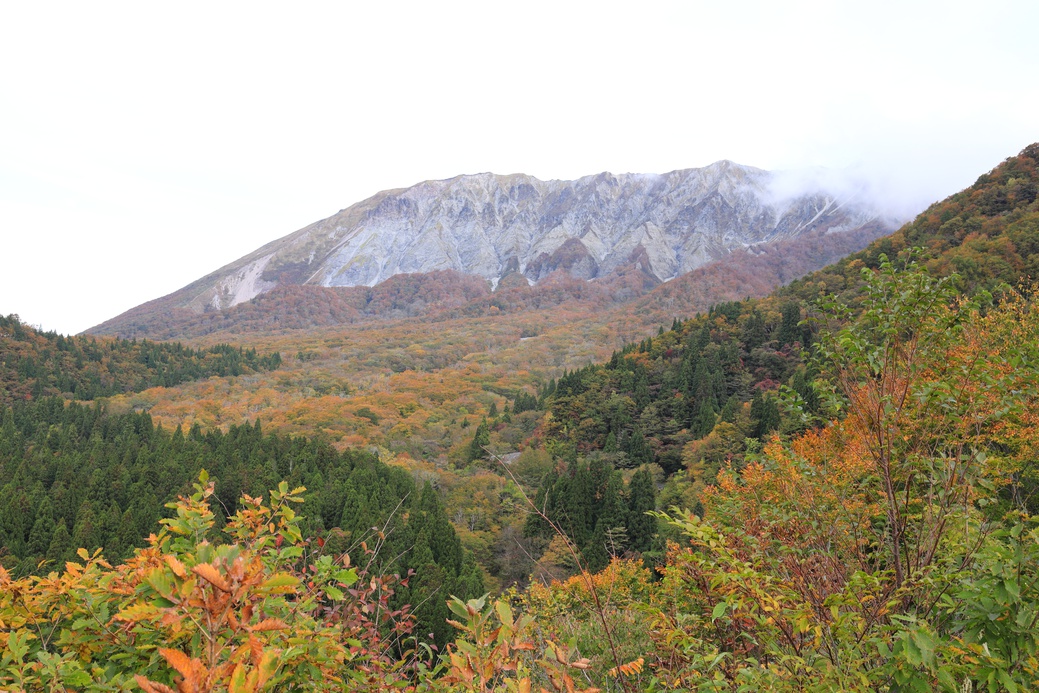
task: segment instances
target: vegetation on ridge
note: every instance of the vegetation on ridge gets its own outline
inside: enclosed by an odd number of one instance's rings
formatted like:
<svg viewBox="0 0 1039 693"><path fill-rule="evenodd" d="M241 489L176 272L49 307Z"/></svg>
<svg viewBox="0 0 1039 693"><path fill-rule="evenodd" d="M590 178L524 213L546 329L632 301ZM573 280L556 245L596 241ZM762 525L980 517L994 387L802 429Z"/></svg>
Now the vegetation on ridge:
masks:
<svg viewBox="0 0 1039 693"><path fill-rule="evenodd" d="M7 408L0 419L0 453L8 455L15 497L25 499L60 478L103 494L105 478L82 480L97 458L119 465L150 458L157 480L166 471L145 440L183 452L176 482L184 497L169 506L158 534L116 566L89 552L29 576L11 559L0 571L0 686L18 689L165 690L578 690L1034 690L1039 682L1039 526L1035 461L1039 381L1039 311L1026 278L1039 228L1036 187L1039 146L1032 146L885 241L762 300L727 302L621 348L607 363L558 372L555 380L470 374L483 386L472 410L452 412L455 433L443 456L429 464L398 456L392 470L365 453L339 453L329 444L262 434L257 425L169 433L151 425L151 417L41 399ZM444 567L438 552L449 562L469 549L501 586L513 563L558 580L505 591L497 598L418 599L419 589L479 587ZM377 494L349 493L351 468L390 480L387 500L413 488L370 566L345 517L368 524ZM433 560L399 581L378 578L396 535L413 557L428 548ZM17 507L0 514L6 536L33 538ZM452 618L428 648L423 608ZM375 426L396 415L374 404L355 414ZM203 474L192 495L185 485L211 457L215 485ZM255 484L274 488L286 473L292 480L260 501ZM534 553L525 561L498 551L508 544ZM338 510L341 532L326 529ZM309 495L300 515L289 506Z"/></svg>
<svg viewBox="0 0 1039 693"><path fill-rule="evenodd" d="M17 315L0 316L0 404L52 395L63 395L80 400L88 400L157 387L172 387L188 381L215 376L235 376L247 373L272 370L281 364L281 355L276 353L261 357L254 349L244 349L222 344L200 349L189 348L177 343L115 339L99 339L88 336L65 336L50 332L43 332L22 324Z"/></svg>

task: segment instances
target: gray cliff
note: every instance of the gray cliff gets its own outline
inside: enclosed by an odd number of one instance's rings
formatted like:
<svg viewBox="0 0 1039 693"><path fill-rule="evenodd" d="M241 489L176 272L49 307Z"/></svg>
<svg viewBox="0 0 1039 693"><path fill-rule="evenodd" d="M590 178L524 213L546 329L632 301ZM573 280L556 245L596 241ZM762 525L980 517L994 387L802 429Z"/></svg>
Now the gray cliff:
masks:
<svg viewBox="0 0 1039 693"><path fill-rule="evenodd" d="M485 278L495 285L505 275L517 273L533 284L559 269L581 279L594 280L631 265L663 283L737 249L794 237L812 230L839 232L883 220L882 212L845 193L843 197L818 189L776 194L775 174L723 160L707 167L660 174L599 174L572 181L543 181L527 175L478 174L424 182L406 189L385 191L265 246L181 290L179 304L198 312L234 306L282 284L314 284L324 286L372 286L398 274L451 269Z"/></svg>

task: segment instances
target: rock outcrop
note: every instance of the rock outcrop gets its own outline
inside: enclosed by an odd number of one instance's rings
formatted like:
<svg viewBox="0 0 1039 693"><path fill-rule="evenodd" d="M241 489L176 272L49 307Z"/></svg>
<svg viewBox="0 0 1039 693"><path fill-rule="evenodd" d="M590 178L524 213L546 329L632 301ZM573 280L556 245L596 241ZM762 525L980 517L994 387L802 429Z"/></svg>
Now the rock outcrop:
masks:
<svg viewBox="0 0 1039 693"><path fill-rule="evenodd" d="M503 277L520 274L533 284L561 270L578 279L595 280L635 268L652 281L665 282L737 250L789 239L811 231L837 232L880 225L894 229L898 222L854 196L839 196L820 188L779 194L775 174L723 160L707 167L660 174L599 174L572 181L543 181L527 175L466 175L383 192L269 244L166 297L131 311L185 309L198 313L226 309L284 285L373 286L397 275L451 270L484 278L494 287Z"/></svg>

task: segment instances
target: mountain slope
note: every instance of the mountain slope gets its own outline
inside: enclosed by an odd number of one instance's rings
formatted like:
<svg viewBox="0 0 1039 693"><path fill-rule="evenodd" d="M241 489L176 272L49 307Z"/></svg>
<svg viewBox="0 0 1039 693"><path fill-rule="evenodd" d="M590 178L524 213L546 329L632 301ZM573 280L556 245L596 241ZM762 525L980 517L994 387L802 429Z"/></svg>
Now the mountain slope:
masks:
<svg viewBox="0 0 1039 693"><path fill-rule="evenodd" d="M1003 284L1028 287L1039 278L1039 144L1033 144L982 176L971 187L933 205L900 230L831 265L788 284L764 298L716 304L708 313L674 325L672 330L637 344L628 344L607 363L592 365L565 375L548 403L547 437L557 445L569 445L580 451L614 450L634 458L631 441L638 440L639 460L657 462L671 473L688 466L690 477L709 484L725 460L741 460L749 437L762 439L778 427L797 425L782 418L769 393L785 382L802 395L808 409L818 405L802 349L810 345L819 326L799 325L801 318L814 313L824 321L834 316L816 314L810 302L833 293L855 310L860 309L866 284L862 269L878 270L883 254L894 260L904 249L919 248L919 261L933 277L954 277L956 292L965 297ZM659 288L634 305L641 315L668 305L690 308L700 287L680 280Z"/></svg>
<svg viewBox="0 0 1039 693"><path fill-rule="evenodd" d="M530 176L481 174L421 183L407 189L386 191L263 247L172 294L143 305L90 330L96 333L128 333L129 324L148 324L153 316L184 311L200 314L233 307L276 288L294 284L332 287L373 286L397 275L450 270L479 277L491 282L536 283L559 271L583 280L604 279L636 268L651 285L670 280L739 249L790 239L811 231L848 231L866 227L895 228L886 214L857 199L839 198L819 188L796 194L779 192L778 175L724 161L706 167L655 175L602 173L572 181L542 181Z"/></svg>
<svg viewBox="0 0 1039 693"><path fill-rule="evenodd" d="M216 376L231 376L273 370L281 364L281 356L275 353L260 357L255 350L220 344L202 349L185 347L179 343L96 338L85 336L67 337L51 332L43 332L22 324L17 315L0 316L0 406L16 401L36 399L42 396L60 395L80 400L88 400L160 386L172 387L185 382Z"/></svg>

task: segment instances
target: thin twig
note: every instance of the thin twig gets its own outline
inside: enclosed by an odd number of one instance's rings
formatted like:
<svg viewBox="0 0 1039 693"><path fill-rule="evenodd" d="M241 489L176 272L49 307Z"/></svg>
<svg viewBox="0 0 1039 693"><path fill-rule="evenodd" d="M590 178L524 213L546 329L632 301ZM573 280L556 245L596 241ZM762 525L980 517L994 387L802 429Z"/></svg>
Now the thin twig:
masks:
<svg viewBox="0 0 1039 693"><path fill-rule="evenodd" d="M546 522L556 534L562 538L566 547L574 559L591 594L610 649L614 665L619 673L622 663L615 642L613 633L606 618L605 612L590 572L584 566L576 547L570 539L527 495L519 482L501 457L484 447L483 449L502 467L514 483L526 502L538 516ZM634 690L624 675L617 677L626 693Z"/></svg>

